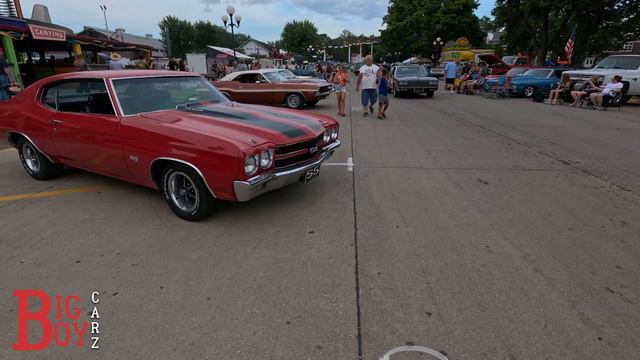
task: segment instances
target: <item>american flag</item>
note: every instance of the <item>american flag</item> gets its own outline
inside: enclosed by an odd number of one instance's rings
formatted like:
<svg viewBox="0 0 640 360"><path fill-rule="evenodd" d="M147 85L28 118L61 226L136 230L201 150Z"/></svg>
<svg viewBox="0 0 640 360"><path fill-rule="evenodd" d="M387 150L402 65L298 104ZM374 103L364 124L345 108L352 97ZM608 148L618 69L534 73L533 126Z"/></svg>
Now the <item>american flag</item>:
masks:
<svg viewBox="0 0 640 360"><path fill-rule="evenodd" d="M564 50L566 59L570 62L571 62L573 54L575 41L576 33L576 29L575 26L565 46Z"/></svg>

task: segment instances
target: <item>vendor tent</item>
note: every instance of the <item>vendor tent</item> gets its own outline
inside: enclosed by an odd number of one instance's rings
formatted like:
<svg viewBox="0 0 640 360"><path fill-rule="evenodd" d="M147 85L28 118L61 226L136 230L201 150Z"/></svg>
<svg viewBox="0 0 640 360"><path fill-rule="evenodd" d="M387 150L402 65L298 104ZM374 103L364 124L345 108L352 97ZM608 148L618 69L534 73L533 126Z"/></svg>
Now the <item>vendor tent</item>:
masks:
<svg viewBox="0 0 640 360"><path fill-rule="evenodd" d="M220 47L208 45L207 47L210 49L214 50L222 54L232 57L234 56L234 51L231 49L223 47ZM235 54L236 58L241 59L248 60L252 60L255 58L246 55L238 51L235 51Z"/></svg>
<svg viewBox="0 0 640 360"><path fill-rule="evenodd" d="M412 58L407 59L401 62L404 64L408 64L413 63L416 58L414 57L410 57Z"/></svg>

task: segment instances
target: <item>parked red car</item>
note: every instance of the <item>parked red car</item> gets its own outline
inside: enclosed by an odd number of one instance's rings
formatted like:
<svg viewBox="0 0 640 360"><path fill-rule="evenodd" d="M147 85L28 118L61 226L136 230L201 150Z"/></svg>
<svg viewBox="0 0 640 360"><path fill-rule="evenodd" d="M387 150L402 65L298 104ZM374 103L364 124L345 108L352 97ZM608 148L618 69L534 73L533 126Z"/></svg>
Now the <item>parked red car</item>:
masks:
<svg viewBox="0 0 640 360"><path fill-rule="evenodd" d="M59 176L66 165L161 190L171 208L178 216L191 221L201 220L213 212L217 200L246 201L267 192L301 180L307 182L319 174L320 165L331 156L340 145L337 122L329 116L255 105L247 105L231 102L202 77L191 73L158 71L105 71L101 72L78 72L54 76L37 82L9 101L0 103L0 131L7 134L10 143L18 149L21 162L29 175L38 180L47 180Z"/></svg>
<svg viewBox="0 0 640 360"><path fill-rule="evenodd" d="M490 54L482 54L477 57L482 61L486 62L490 69L491 75L502 75L507 73L511 68L518 67L531 67L531 61L529 57L525 56L504 56L501 58L496 55Z"/></svg>

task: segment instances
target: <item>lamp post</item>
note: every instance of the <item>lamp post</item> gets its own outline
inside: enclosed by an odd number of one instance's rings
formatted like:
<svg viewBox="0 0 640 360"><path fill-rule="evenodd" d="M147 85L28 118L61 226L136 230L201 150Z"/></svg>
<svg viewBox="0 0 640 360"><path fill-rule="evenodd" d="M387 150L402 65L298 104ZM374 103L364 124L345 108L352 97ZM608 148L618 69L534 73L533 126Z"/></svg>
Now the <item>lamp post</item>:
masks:
<svg viewBox="0 0 640 360"><path fill-rule="evenodd" d="M223 15L221 18L224 24L225 28L231 28L233 47L234 60L238 61L237 60L235 45L235 35L234 28L239 28L241 20L241 15L235 15L235 23L234 18L235 10L233 6L229 6L225 9L228 15Z"/></svg>
<svg viewBox="0 0 640 360"><path fill-rule="evenodd" d="M103 13L105 25L105 29L108 30L109 30L107 21L107 17L106 15L107 9L106 5L100 5L100 8Z"/></svg>
<svg viewBox="0 0 640 360"><path fill-rule="evenodd" d="M433 62L436 66L439 60L444 43L440 37L437 37L435 41L433 41Z"/></svg>

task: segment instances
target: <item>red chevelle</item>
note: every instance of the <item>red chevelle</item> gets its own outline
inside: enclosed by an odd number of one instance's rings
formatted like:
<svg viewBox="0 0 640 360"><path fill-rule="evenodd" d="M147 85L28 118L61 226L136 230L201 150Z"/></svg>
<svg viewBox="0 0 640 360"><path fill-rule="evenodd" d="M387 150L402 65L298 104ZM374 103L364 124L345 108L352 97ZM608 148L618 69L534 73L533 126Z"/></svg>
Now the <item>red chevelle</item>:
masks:
<svg viewBox="0 0 640 360"><path fill-rule="evenodd" d="M202 77L191 73L156 71L98 71L70 73L51 77L35 83L13 99L0 103L0 129L17 149L24 168L34 179L47 180L60 175L64 166L82 169L161 190L172 210L185 220L198 221L212 213L217 200L246 201L264 193L301 180L306 182L319 175L319 167L340 145L338 138L338 123L331 117L290 110L231 102Z"/></svg>

